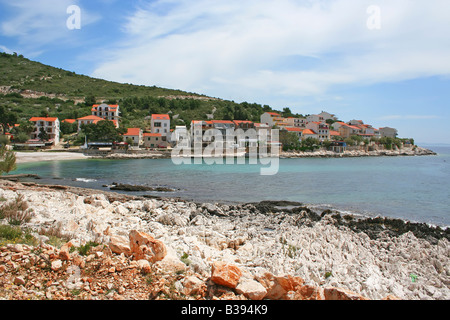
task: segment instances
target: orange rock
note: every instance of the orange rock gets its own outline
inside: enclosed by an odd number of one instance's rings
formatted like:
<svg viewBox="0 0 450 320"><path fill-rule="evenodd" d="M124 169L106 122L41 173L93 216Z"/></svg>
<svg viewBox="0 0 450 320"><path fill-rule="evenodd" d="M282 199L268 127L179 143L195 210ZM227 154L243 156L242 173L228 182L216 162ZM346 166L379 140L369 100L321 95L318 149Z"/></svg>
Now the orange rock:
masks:
<svg viewBox="0 0 450 320"><path fill-rule="evenodd" d="M283 276L277 276L277 277L270 273L266 273L256 279L267 289L267 294L265 298L273 300L288 299L287 294L289 292L296 291L303 286L304 280L300 277L294 277L289 275Z"/></svg>
<svg viewBox="0 0 450 320"><path fill-rule="evenodd" d="M232 264L227 263L218 261L213 263L212 268L212 272L211 279L214 283L228 287L234 289L237 285L242 274L241 270L236 266Z"/></svg>
<svg viewBox="0 0 450 320"><path fill-rule="evenodd" d="M381 300L402 300L398 297L393 295L389 295L384 298Z"/></svg>
<svg viewBox="0 0 450 320"><path fill-rule="evenodd" d="M133 256L134 260L139 260L143 259L147 260L152 263L162 260L166 256L167 252L165 245L160 241L155 239L151 236L143 232L140 232L136 230L132 230L129 234L130 246L131 253Z"/></svg>
<svg viewBox="0 0 450 320"><path fill-rule="evenodd" d="M59 251L59 259L66 261L70 260L70 254L69 252L70 248L74 245L70 242L68 242L61 247Z"/></svg>
<svg viewBox="0 0 450 320"><path fill-rule="evenodd" d="M296 294L296 299L301 300L325 300L324 292L323 288L310 285L304 285L297 289Z"/></svg>
<svg viewBox="0 0 450 320"><path fill-rule="evenodd" d="M367 298L359 294L343 288L327 287L328 288L324 288L324 292L325 300L368 300Z"/></svg>

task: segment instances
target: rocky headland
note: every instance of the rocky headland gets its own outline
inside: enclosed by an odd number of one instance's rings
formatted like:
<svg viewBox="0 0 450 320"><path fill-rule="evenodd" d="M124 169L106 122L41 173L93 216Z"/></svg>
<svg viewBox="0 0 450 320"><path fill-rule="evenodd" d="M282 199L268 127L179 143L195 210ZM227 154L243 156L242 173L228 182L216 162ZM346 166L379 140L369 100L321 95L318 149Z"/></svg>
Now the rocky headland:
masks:
<svg viewBox="0 0 450 320"><path fill-rule="evenodd" d="M236 205L197 203L177 199L149 198L63 186L50 186L0 180L0 207L17 201L18 197L28 205L29 218L20 227L27 232L28 244L0 240L0 299L228 299L247 300L276 299L361 300L365 299L446 300L450 299L450 258L449 229L393 219L343 216L332 210L317 212L299 203L269 201ZM52 241L55 234L64 240L58 245ZM2 218L0 227L8 226L7 219Z"/></svg>

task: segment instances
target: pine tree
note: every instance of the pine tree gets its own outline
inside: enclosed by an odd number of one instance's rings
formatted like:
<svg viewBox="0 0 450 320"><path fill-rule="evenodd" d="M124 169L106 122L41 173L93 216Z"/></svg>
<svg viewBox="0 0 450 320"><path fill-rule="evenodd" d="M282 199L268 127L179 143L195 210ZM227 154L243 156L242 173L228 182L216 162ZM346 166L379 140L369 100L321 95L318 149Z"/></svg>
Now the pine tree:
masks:
<svg viewBox="0 0 450 320"><path fill-rule="evenodd" d="M16 169L16 157L14 152L6 149L6 146L2 146L1 148L0 146L0 176L4 173L8 173Z"/></svg>

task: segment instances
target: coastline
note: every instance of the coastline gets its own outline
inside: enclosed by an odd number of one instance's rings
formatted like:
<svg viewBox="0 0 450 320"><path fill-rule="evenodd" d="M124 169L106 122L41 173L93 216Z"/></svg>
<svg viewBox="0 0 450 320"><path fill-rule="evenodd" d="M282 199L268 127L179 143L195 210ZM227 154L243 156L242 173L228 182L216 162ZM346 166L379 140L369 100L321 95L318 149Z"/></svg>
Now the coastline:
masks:
<svg viewBox="0 0 450 320"><path fill-rule="evenodd" d="M213 263L220 261L238 266L243 275L241 282L265 284L261 279L268 274L276 278L300 277L308 287L322 293L339 288L353 292L353 296L379 300L391 295L403 299L437 299L448 300L450 296L448 281L450 275L449 240L449 231L422 224L416 224L396 219L373 218L369 219L340 215L332 210L317 212L299 203L265 201L239 205L225 205L193 202L167 198L145 198L103 191L64 186L48 186L31 183L18 183L0 180L0 196L11 201L21 193L35 213L33 219L25 226L32 229L60 227L62 232L70 234L72 243L100 242L108 246L115 237L127 237L131 230L142 230L166 245L168 258L158 266L164 270L170 265L184 268L184 276L173 286L184 291L186 279L193 277L207 287L212 289L210 279ZM234 288L225 290L228 298L245 299L249 297ZM282 299L298 298L299 290L285 294ZM418 277L417 281L410 280L412 274ZM190 264L179 263L189 258Z"/></svg>
<svg viewBox="0 0 450 320"><path fill-rule="evenodd" d="M16 163L19 164L47 161L72 160L79 160L88 159L89 157L79 152L65 152L52 151L48 152L15 152L16 156Z"/></svg>
<svg viewBox="0 0 450 320"><path fill-rule="evenodd" d="M81 152L65 151L42 151L38 152L16 152L16 159L17 164L46 161L80 160L91 159L109 159L113 160L138 159L168 159L172 156L170 151L153 151L134 153L114 153L106 155L87 155ZM423 156L436 155L435 151L420 147L415 149L409 148L403 148L399 150L383 150L367 151L363 150L345 151L341 153L330 151L319 150L312 152L281 152L279 158L328 158L365 157L390 156Z"/></svg>

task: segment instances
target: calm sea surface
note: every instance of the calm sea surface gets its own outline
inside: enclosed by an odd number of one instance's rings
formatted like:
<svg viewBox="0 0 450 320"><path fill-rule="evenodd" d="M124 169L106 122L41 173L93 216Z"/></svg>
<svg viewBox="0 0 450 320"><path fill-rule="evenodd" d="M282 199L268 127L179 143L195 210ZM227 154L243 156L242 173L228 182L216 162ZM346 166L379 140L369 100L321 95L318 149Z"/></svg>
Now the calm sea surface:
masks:
<svg viewBox="0 0 450 320"><path fill-rule="evenodd" d="M177 192L169 193L146 192L150 194L164 196L174 196L201 202L211 201L218 202L255 202L263 200L286 200L302 202L306 204L337 209L342 211L373 216L379 215L435 224L443 226L450 226L450 147L440 147L426 146L439 154L436 156L404 157L334 158L317 159L313 158L293 159L280 159L280 166L278 174L273 176L260 176L260 165L174 165L170 159L153 160L149 159L127 160L86 160L43 162L19 165L15 173L35 173L43 178L37 182L68 185L108 190L102 185L109 185L114 182L176 188Z"/></svg>

